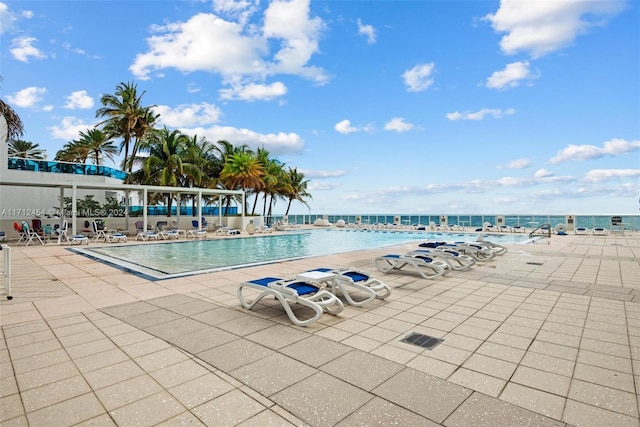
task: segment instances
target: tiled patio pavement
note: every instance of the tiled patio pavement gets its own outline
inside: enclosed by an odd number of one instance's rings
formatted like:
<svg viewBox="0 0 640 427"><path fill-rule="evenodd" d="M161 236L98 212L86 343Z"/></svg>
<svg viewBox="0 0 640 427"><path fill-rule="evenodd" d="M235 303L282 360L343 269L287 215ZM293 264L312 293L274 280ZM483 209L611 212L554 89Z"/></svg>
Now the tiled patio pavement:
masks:
<svg viewBox="0 0 640 427"><path fill-rule="evenodd" d="M151 282L84 258L58 246L14 247L14 300L0 302L0 425L62 426L71 425L200 425L218 426L309 425L315 426L388 425L504 426L519 425L639 425L638 403L640 331L640 235L604 237L576 236L553 237L548 244L513 246L508 254L466 272L455 272L432 282L410 274L379 274L370 262L378 254L407 252L412 246L351 253L162 281ZM289 276L314 266L352 265L375 273L395 289L389 298L362 308L347 307L338 317L327 315L309 328L293 327L275 301L265 301L250 312L240 308L235 292L239 281L270 275ZM430 351L399 341L411 331L443 338L444 342Z"/></svg>

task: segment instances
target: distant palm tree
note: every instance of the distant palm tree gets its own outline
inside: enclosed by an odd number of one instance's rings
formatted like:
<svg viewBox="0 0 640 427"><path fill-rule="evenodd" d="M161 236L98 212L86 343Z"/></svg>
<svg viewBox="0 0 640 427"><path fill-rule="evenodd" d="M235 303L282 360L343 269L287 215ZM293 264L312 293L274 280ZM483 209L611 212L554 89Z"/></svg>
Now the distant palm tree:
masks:
<svg viewBox="0 0 640 427"><path fill-rule="evenodd" d="M119 154L119 150L105 132L99 129L96 128L88 130L85 132L80 132L80 139L74 142L87 148L88 156L95 165L103 165L105 157L113 162L115 156Z"/></svg>
<svg viewBox="0 0 640 427"><path fill-rule="evenodd" d="M288 199L288 203L285 215L288 215L291 205L293 201L299 201L308 207L310 205L303 199L312 197L310 193L308 193L307 188L309 181L304 179L304 174L300 172L295 168L289 168L287 175L288 175L289 187L291 191L285 195Z"/></svg>
<svg viewBox="0 0 640 427"><path fill-rule="evenodd" d="M9 141L8 150L8 156L11 157L30 158L28 159L42 160L46 159L46 151L39 148L39 144L35 144L32 142L17 139Z"/></svg>
<svg viewBox="0 0 640 427"><path fill-rule="evenodd" d="M122 165L124 170L132 171L133 164L128 160L135 157L138 147L138 142L155 123L158 116L151 111L151 107L142 107L141 98L146 92L138 95L137 86L133 82L127 83L122 82L117 86L114 94L106 94L101 97L101 103L105 106L96 110L96 117L107 118L98 125L104 125L105 131L111 135L123 138L121 150L124 154ZM133 150L130 151L133 143Z"/></svg>
<svg viewBox="0 0 640 427"><path fill-rule="evenodd" d="M63 148L56 153L54 160L64 162L85 163L89 157L89 147L81 144L77 141L71 141L71 142L64 144Z"/></svg>

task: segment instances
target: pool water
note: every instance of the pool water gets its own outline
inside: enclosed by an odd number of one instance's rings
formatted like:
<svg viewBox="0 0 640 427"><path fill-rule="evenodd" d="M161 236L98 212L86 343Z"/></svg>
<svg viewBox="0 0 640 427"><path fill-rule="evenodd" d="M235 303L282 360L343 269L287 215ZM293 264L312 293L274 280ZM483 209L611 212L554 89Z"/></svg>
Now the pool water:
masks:
<svg viewBox="0 0 640 427"><path fill-rule="evenodd" d="M179 241L166 242L150 244L126 244L73 250L91 257L155 279L174 277L285 260L347 252L408 243L413 241L417 243L430 240L447 241L474 241L478 239L478 233L448 233L359 230L304 230L243 238ZM512 234L514 235L490 235L484 239L503 244L522 243L529 240L526 235Z"/></svg>

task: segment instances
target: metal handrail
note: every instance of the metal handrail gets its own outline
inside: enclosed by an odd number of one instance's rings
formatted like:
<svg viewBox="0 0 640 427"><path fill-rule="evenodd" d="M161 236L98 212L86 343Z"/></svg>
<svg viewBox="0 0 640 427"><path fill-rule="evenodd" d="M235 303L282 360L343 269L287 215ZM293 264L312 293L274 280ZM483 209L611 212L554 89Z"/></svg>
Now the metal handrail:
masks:
<svg viewBox="0 0 640 427"><path fill-rule="evenodd" d="M547 237L550 238L551 236L551 225L549 224L542 224L535 229L529 234L529 238L532 238L538 230L545 228L547 229Z"/></svg>

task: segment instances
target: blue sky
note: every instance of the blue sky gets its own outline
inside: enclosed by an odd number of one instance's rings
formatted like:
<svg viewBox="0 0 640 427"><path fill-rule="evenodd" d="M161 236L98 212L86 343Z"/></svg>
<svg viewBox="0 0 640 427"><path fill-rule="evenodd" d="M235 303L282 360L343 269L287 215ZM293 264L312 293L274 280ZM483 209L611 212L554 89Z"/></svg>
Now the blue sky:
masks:
<svg viewBox="0 0 640 427"><path fill-rule="evenodd" d="M210 139L266 148L274 157L304 172L313 198L309 202L312 213L341 214L541 214L638 214L640 189L640 7L637 1L299 1L219 1L36 1L0 2L1 96L21 117L27 130L24 139L40 144L52 159L62 146L99 122L95 117L102 94L113 93L120 82L136 82L144 105L156 105L163 125ZM293 205L292 213L308 213L307 207ZM278 202L275 212L283 212L287 203Z"/></svg>

